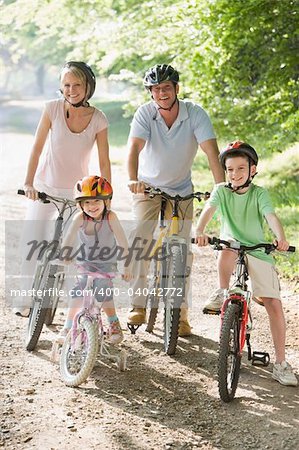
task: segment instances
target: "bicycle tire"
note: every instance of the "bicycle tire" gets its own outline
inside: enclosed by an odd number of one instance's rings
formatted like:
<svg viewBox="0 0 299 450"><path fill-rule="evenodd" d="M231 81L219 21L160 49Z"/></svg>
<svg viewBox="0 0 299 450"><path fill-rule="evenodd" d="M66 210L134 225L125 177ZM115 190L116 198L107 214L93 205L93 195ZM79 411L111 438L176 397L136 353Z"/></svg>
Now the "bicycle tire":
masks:
<svg viewBox="0 0 299 450"><path fill-rule="evenodd" d="M98 323L86 318L82 318L78 327L78 331L74 346L76 348L72 348L71 335L72 331L69 332L62 347L60 359L60 372L62 379L68 387L76 387L85 382L91 373L95 364L98 355L99 337L99 332Z"/></svg>
<svg viewBox="0 0 299 450"><path fill-rule="evenodd" d="M41 297L33 296L33 303L30 309L27 331L25 342L25 347L27 351L33 351L37 345L45 320L48 311L50 300L50 289L53 288L54 284L56 268L47 263L42 267L38 268L33 283L33 290L38 291L42 291L43 293Z"/></svg>
<svg viewBox="0 0 299 450"><path fill-rule="evenodd" d="M240 308L238 304L234 303L229 303L224 314L223 321L221 329L219 346L218 367L218 389L221 400L227 403L232 401L235 395L239 379L241 359L240 344Z"/></svg>
<svg viewBox="0 0 299 450"><path fill-rule="evenodd" d="M44 323L48 326L52 325L56 312L59 300L58 292L62 287L64 278L64 274L62 274L58 275L58 279L56 278L54 273L54 280L53 287L55 284L56 293L55 291L51 297L50 296L49 308L47 308L47 311ZM55 268L55 273L58 271L60 266L54 266Z"/></svg>
<svg viewBox="0 0 299 450"><path fill-rule="evenodd" d="M151 277L148 286L148 292L149 292L147 300L147 308L149 311L146 329L147 332L153 332L158 312L159 304L159 298L157 295L159 291L160 285L160 277L158 273L158 267L157 260L153 259L151 264L152 268L150 269Z"/></svg>
<svg viewBox="0 0 299 450"><path fill-rule="evenodd" d="M169 255L168 261L162 264L162 280L165 280L165 286L161 286L166 294L170 288L172 291L172 295L164 294L164 349L167 355L171 355L175 354L177 344L181 306L184 299L185 283L186 256L183 251L181 245L173 246Z"/></svg>

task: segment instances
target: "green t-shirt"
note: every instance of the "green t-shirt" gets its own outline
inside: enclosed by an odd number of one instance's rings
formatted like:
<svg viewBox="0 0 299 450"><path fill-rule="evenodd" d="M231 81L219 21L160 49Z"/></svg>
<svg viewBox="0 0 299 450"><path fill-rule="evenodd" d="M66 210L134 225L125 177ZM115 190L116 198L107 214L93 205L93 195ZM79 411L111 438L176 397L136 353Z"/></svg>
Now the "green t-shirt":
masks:
<svg viewBox="0 0 299 450"><path fill-rule="evenodd" d="M226 240L233 239L239 241L241 244L250 246L265 242L263 228L264 216L274 211L268 192L264 188L251 184L247 192L243 194L238 194L225 187L224 182L215 186L212 192L209 200L209 204L217 208L221 218L221 230L220 234L221 238ZM273 264L274 261L271 255L267 255L263 249L250 252L253 256Z"/></svg>

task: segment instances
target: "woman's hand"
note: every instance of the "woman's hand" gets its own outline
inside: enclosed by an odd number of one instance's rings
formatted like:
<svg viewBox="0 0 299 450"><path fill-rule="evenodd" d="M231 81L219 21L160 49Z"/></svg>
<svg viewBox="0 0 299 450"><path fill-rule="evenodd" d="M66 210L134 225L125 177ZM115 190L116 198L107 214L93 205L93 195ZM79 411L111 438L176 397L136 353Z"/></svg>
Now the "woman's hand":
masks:
<svg viewBox="0 0 299 450"><path fill-rule="evenodd" d="M30 199L34 201L38 199L38 191L31 185L26 184L24 187L25 196Z"/></svg>

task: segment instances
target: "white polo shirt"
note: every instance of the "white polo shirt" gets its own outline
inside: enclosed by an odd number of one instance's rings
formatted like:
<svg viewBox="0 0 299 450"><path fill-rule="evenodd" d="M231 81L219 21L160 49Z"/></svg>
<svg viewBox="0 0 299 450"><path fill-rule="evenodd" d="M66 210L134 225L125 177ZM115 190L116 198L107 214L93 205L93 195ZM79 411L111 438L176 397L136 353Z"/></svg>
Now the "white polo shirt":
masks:
<svg viewBox="0 0 299 450"><path fill-rule="evenodd" d="M185 101L179 100L179 115L169 130L161 115L157 105L152 101L143 105L137 109L132 121L129 138L135 137L145 140L146 143L139 156L138 179L139 180L159 188L170 194L188 195L192 192L191 169L199 144L210 139L215 139L215 134L209 117L205 111L198 105L190 101Z"/></svg>

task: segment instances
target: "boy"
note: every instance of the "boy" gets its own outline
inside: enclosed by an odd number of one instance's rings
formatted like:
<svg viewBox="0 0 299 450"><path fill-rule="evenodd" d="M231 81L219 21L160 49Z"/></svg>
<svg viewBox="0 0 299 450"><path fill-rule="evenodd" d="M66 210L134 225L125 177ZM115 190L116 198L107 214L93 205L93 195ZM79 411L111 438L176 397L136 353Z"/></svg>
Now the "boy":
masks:
<svg viewBox="0 0 299 450"><path fill-rule="evenodd" d="M289 244L286 240L283 228L273 209L268 193L265 189L251 183L256 173L258 155L252 146L240 141L231 143L220 154L220 161L227 174L229 184L217 184L199 218L196 233L198 246L204 246L208 244L208 237L204 232L206 226L212 218L217 209L221 215L221 238L227 240L236 240L248 246L265 241L263 230L263 223L264 217L275 235L277 248L280 252L288 250ZM257 250L248 254L248 267L253 293L259 303L265 306L269 317L271 331L276 357L272 377L284 385L296 386L298 382L290 366L285 360L285 337L286 329L283 311L281 303L279 283L272 256L266 254L261 250ZM229 249L219 252L218 265L219 288L208 301L203 310L206 313L219 311L223 302L224 290L228 288L231 275L233 271L236 258L235 251Z"/></svg>

